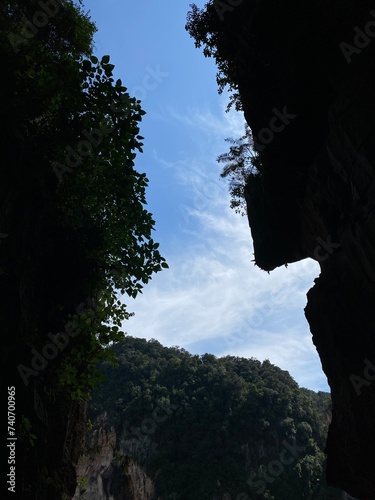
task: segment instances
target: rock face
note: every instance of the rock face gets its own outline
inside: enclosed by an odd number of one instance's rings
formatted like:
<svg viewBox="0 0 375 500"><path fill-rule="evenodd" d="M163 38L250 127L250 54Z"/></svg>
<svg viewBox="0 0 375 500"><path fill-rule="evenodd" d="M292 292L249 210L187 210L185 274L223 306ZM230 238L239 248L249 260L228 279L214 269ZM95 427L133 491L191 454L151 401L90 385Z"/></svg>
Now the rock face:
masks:
<svg viewBox="0 0 375 500"><path fill-rule="evenodd" d="M139 465L118 450L116 433L113 427L108 424L106 415L103 415L96 423L88 437L86 451L80 458L76 468L77 478L77 486L75 494L72 500L122 500L126 499L137 500L149 500L153 499L154 488L152 482Z"/></svg>
<svg viewBox="0 0 375 500"><path fill-rule="evenodd" d="M232 68L232 78L238 87L246 119L252 130L263 164L263 176L250 179L245 190L256 261L262 269L270 271L279 266L309 257L320 262L321 274L308 294L308 303L305 311L318 352L332 391L333 413L326 450L328 459L327 479L329 484L341 488L359 499L375 499L375 178L375 6L373 1L340 0L310 1L244 1L222 21L231 37L231 43L221 35L218 46L219 53L228 60L241 62L240 70Z"/></svg>

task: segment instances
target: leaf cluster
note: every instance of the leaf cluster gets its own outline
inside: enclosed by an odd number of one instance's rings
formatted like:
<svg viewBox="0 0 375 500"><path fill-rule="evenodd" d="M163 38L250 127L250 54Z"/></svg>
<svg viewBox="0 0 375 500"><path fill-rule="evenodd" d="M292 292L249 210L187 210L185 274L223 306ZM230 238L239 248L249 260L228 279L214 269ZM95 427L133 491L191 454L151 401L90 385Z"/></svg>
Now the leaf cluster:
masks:
<svg viewBox="0 0 375 500"><path fill-rule="evenodd" d="M245 134L238 139L228 138L225 140L231 144L229 152L220 155L217 159L218 163L222 163L225 165L220 176L229 180L229 190L231 197L230 207L238 213L245 216L247 212L245 197L245 187L250 178L258 176L262 174L262 165L259 153L254 150L251 131L247 123L245 126Z"/></svg>
<svg viewBox="0 0 375 500"><path fill-rule="evenodd" d="M203 8L199 8L196 4L190 4L190 10L187 15L187 21L185 28L189 34L194 39L196 48L203 47L203 53L205 57L214 57L218 70L216 77L219 95L223 92L227 87L230 93L230 98L227 111L234 105L237 111L242 109L238 85L234 76L240 70L242 62L240 56L234 55L231 51L229 56L229 49L236 45L234 37L240 27L231 24L233 23L231 11L236 11L239 7L229 7L225 15L221 16L219 12L225 2L217 2L217 0L210 0Z"/></svg>

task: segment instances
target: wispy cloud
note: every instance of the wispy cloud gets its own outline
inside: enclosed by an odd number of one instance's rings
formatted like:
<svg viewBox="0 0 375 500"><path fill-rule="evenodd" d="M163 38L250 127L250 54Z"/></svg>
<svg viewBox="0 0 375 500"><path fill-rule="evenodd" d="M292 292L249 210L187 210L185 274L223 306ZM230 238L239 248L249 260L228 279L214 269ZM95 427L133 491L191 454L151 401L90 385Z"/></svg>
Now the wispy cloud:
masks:
<svg viewBox="0 0 375 500"><path fill-rule="evenodd" d="M303 312L306 301L306 294L320 270L315 262L305 260L267 274L253 265L253 249L247 218L238 216L230 208L226 183L219 179L220 169L215 161L217 155L226 150L225 138L229 135L236 137L243 133L243 119L233 112L216 118L212 113L189 110L184 114L169 109L170 120L177 120L197 133L199 146L190 159L181 160L168 169L168 175L172 175L184 194L183 206L174 238L182 238L177 254L166 242L162 244L170 269L158 274L129 308L137 314L124 326L131 335L147 338L156 338L166 346L177 345L195 353L211 352L217 355L232 355L265 359L289 371L300 384L315 389L327 389L326 380L320 365ZM160 157L160 165L171 166ZM205 135L211 137L210 142L205 141Z"/></svg>
<svg viewBox="0 0 375 500"><path fill-rule="evenodd" d="M242 135L244 131L244 120L243 113L239 112L231 111L227 113L225 111L227 104L223 98L220 102L219 115L214 113L209 109L203 110L196 107L188 107L184 112L180 112L172 107L167 107L167 112L172 119L191 127L200 132L205 132L214 140L228 137L228 135L236 137Z"/></svg>

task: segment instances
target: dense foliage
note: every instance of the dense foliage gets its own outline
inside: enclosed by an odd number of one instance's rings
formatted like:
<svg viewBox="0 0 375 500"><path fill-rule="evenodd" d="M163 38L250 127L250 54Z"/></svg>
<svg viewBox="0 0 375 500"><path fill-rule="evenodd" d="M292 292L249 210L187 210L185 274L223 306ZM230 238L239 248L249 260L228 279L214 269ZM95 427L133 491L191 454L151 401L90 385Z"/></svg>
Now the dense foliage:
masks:
<svg viewBox="0 0 375 500"><path fill-rule="evenodd" d="M107 379L99 392L94 394L90 410L92 420L105 412L119 435L121 451L135 458L155 481L157 494L162 498L179 498L183 500L206 500L211 498L296 500L307 499L339 499L338 492L324 485L324 446L330 415L330 398L328 394L300 388L288 373L265 361L228 356L221 358L208 354L197 356L177 347L167 348L154 340L148 341L127 337L113 348L120 362L117 369L106 363L101 367Z"/></svg>
<svg viewBox="0 0 375 500"><path fill-rule="evenodd" d="M238 84L238 77L246 66L238 49L234 34L245 28L237 24L239 19L231 13L238 13L238 6L243 2L236 2L233 6L226 2L210 1L202 9L198 8L196 4L191 4L187 17L186 29L195 42L197 48L203 47L203 55L214 58L218 69L216 78L218 85L218 91L220 95L226 88L229 92L229 98L228 111L233 104L238 112L243 109ZM237 139L228 138L227 142L231 144L229 152L223 154L218 157L218 162L226 164L220 176L228 178L231 198L230 206L238 213L245 215L247 211L245 196L245 185L253 178L262 174L262 164L260 155L254 143L254 139L250 128L246 123L244 135ZM245 30L250 30L252 17L250 13L246 18L249 23ZM244 18L240 16L241 22Z"/></svg>
<svg viewBox="0 0 375 500"><path fill-rule="evenodd" d="M143 113L139 101L129 95L120 79L115 82L109 56L105 56L99 61L93 54L93 38L96 28L78 1L9 0L1 4L0 52L4 70L0 85L0 108L4 127L1 138L3 161L0 178L0 324L6 338L2 366L9 366L5 377L8 387L16 387L18 452L17 492L20 498L59 498L61 493L74 491L74 461L79 448L81 430L76 432L84 411L84 403L99 378L95 366L109 350L107 345L123 337L120 326L130 313L119 299L119 291L134 298L155 272L167 266L152 238L154 220L145 207L146 174L135 171L134 158L143 149L139 126Z"/></svg>
<svg viewBox="0 0 375 500"><path fill-rule="evenodd" d="M201 9L195 4L190 4L191 9L188 13L187 18L187 22L185 27L189 34L194 39L196 48L203 47L203 52L205 57L213 57L216 62L218 70L216 78L218 85L218 90L220 95L227 87L231 94L228 109L234 104L236 110L242 109L239 91L235 76L240 70L243 61L233 57L232 51L233 47L233 36L230 35L232 28L236 33L240 27L233 24L233 16L229 15L236 9L225 2L213 0L211 0ZM231 49L231 56L225 49L226 46ZM238 5L243 2L237 2ZM251 18L247 20L251 22Z"/></svg>

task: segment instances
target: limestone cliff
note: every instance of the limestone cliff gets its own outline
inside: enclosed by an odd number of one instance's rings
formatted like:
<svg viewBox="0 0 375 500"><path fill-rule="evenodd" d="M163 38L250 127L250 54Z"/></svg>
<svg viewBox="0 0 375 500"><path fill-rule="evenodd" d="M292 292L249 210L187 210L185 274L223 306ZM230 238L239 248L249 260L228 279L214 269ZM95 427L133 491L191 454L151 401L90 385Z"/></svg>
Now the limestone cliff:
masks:
<svg viewBox="0 0 375 500"><path fill-rule="evenodd" d="M375 18L374 1L275 1L243 2L226 14L218 43L218 49L223 58L241 62L232 70L231 77L238 87L246 119L252 130L263 164L263 176L249 179L245 192L257 266L269 271L281 265L309 257L320 262L321 274L308 294L306 313L313 337L332 391L333 415L327 446L328 463L327 476L328 482L361 499L375 499L375 320L375 86Z"/></svg>
<svg viewBox="0 0 375 500"><path fill-rule="evenodd" d="M118 448L117 436L114 428L108 424L106 415L102 415L97 421L87 437L85 452L80 458L76 468L77 480L77 486L75 494L72 500L120 500L124 499L139 500L150 500L153 496L154 487L152 482L139 465L121 452Z"/></svg>

